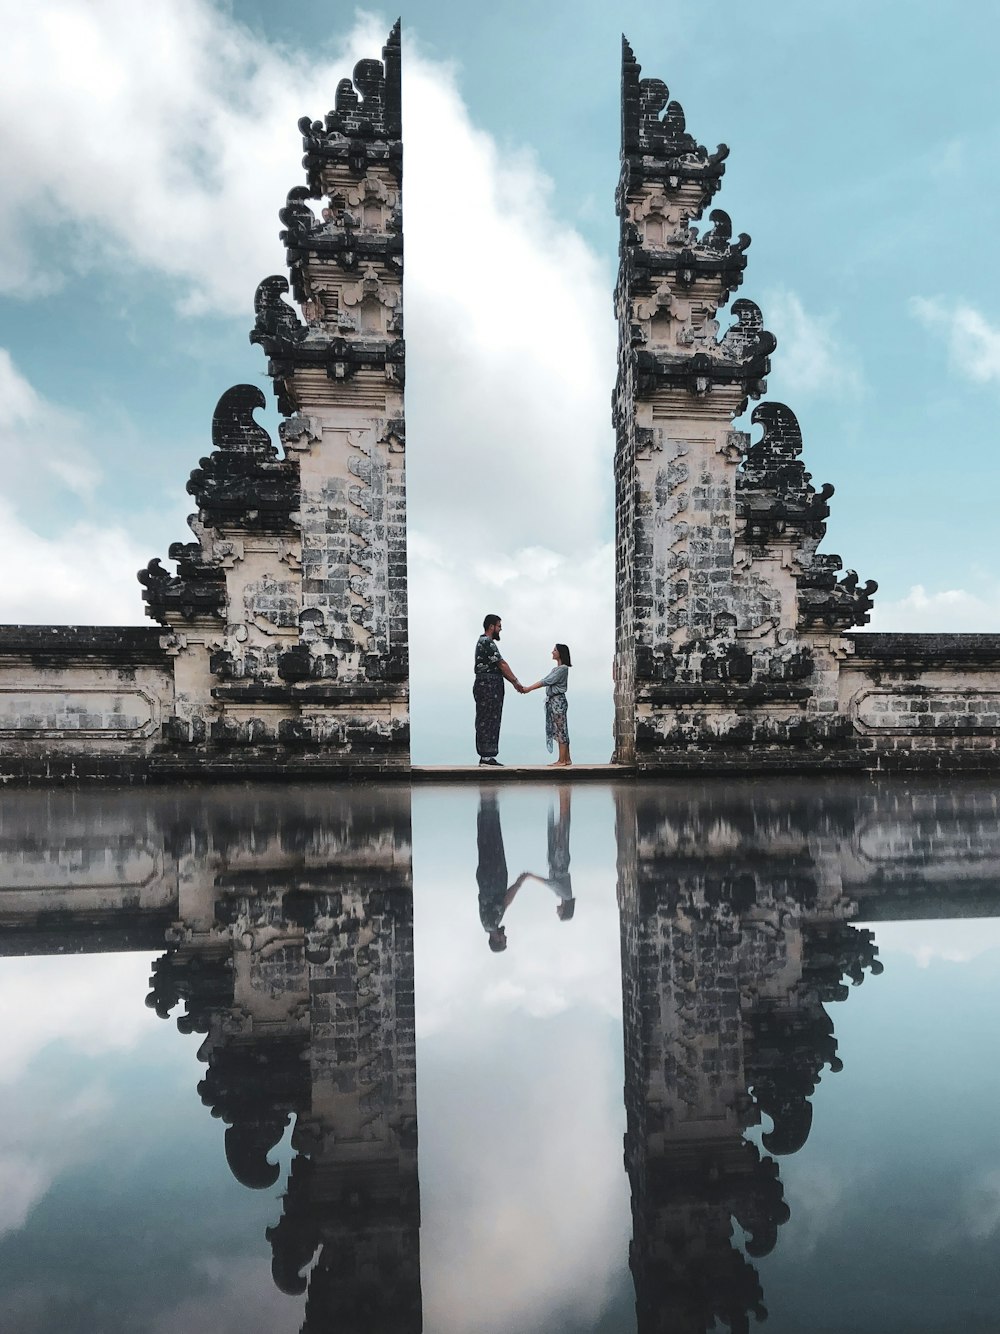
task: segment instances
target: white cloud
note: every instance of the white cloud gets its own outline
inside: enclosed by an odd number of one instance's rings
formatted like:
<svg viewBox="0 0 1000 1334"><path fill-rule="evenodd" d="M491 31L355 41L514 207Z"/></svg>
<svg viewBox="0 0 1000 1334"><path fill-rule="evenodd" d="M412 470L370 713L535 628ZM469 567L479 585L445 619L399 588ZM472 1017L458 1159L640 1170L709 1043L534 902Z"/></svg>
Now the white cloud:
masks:
<svg viewBox="0 0 1000 1334"><path fill-rule="evenodd" d="M82 423L69 411L44 399L16 367L8 350L0 346L0 456L3 460L5 490L8 495L37 480L40 472L55 478L68 489L85 500L91 496L99 479L99 470L94 459L80 442Z"/></svg>
<svg viewBox="0 0 1000 1334"><path fill-rule="evenodd" d="M46 1193L52 1179L50 1166L37 1158L18 1152L0 1152L0 1238L9 1232L19 1230L23 1225L31 1209Z"/></svg>
<svg viewBox="0 0 1000 1334"><path fill-rule="evenodd" d="M7 0L0 7L7 35L0 84L0 157L7 189L0 219L0 285L9 292L30 293L67 278L57 256L99 250L109 262L129 261L175 278L192 309L246 310L252 295L239 279L248 267L258 269L277 253L275 210L284 200L281 159L267 130L281 115L292 128L302 111L303 71L253 41L249 34L201 0L174 0L137 6L121 0L31 6L22 12ZM36 246L44 246L45 262L40 264ZM51 244L57 226L60 245Z"/></svg>
<svg viewBox="0 0 1000 1334"><path fill-rule="evenodd" d="M876 601L869 628L874 631L960 633L987 633L1000 632L1000 586L986 584L978 594L962 589L950 589L928 592L924 585L913 586L905 596L895 601Z"/></svg>
<svg viewBox="0 0 1000 1334"><path fill-rule="evenodd" d="M5 499L0 498L0 568L5 572L0 595L0 617L5 623L118 625L143 623L143 606L135 572L146 564L152 554L145 544L122 528L105 528L90 522L79 521L54 538L47 538L34 531Z"/></svg>
<svg viewBox="0 0 1000 1334"><path fill-rule="evenodd" d="M836 396L860 393L863 387L862 375L850 352L836 337L834 317L809 314L797 294L780 287L767 293L762 304L766 326L777 338L778 348L772 359L773 371L771 382L776 391L787 396Z"/></svg>
<svg viewBox="0 0 1000 1334"><path fill-rule="evenodd" d="M947 302L943 299L915 297L910 302L911 313L929 329L943 333L947 337L950 363L960 375L979 383L1000 382L1000 329L989 323L985 317L971 305L960 301Z"/></svg>
<svg viewBox="0 0 1000 1334"><path fill-rule="evenodd" d="M609 279L583 241L550 207L550 183L528 156L505 157L491 138L473 126L450 79L435 65L407 56L404 95L407 165L405 206L407 254L408 431L416 445L408 465L414 514L421 529L439 540L446 530L455 546L476 551L479 562L495 566L501 554L527 545L574 553L591 550L610 512L613 443L609 405L615 365L615 332L608 299ZM461 162L461 191L448 172Z"/></svg>
<svg viewBox="0 0 1000 1334"><path fill-rule="evenodd" d="M0 1035L0 1083L10 1083L18 1079L34 1057L49 1044L61 1040L88 1054L131 1049L143 1034L163 1022L142 1004L151 970L150 956L130 954L106 954L102 955L5 958L0 973L0 1012L11 1017ZM25 995L31 995L31 1004L24 1004Z"/></svg>

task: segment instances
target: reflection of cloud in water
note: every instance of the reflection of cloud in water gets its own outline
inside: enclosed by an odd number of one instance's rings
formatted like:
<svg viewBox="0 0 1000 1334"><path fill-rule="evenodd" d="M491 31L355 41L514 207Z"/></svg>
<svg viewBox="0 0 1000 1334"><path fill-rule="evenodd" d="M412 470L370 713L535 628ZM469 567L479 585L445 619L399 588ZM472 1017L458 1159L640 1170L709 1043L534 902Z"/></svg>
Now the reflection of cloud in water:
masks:
<svg viewBox="0 0 1000 1334"><path fill-rule="evenodd" d="M0 1083L16 1081L33 1058L50 1043L63 1040L87 1056L134 1047L144 1033L157 1028L157 1018L135 999L144 996L152 959L146 954L106 954L98 955L4 958L0 976L0 1013L17 1016L17 1023L7 1023L0 1032Z"/></svg>
<svg viewBox="0 0 1000 1334"><path fill-rule="evenodd" d="M29 1157L17 1151L0 1153L0 1236L22 1227L32 1207L43 1197L51 1182L50 1171L40 1158Z"/></svg>
<svg viewBox="0 0 1000 1334"><path fill-rule="evenodd" d="M967 1184L961 1194L961 1214L959 1225L961 1233L980 1241L993 1237L1000 1225L1000 1168L985 1173L979 1181Z"/></svg>
<svg viewBox="0 0 1000 1334"><path fill-rule="evenodd" d="M560 1013L571 1007L572 1002L567 996L565 989L554 982L547 985L545 979L541 979L529 986L505 978L488 988L483 998L486 1005L509 1010L520 1010L539 1018Z"/></svg>
<svg viewBox="0 0 1000 1334"><path fill-rule="evenodd" d="M176 1306L160 1315L150 1327L150 1334L297 1334L302 1320L301 1303L291 1301L274 1286L269 1271L256 1259L228 1260L206 1255L197 1266L211 1285L211 1293L182 1298Z"/></svg>
<svg viewBox="0 0 1000 1334"><path fill-rule="evenodd" d="M579 1325L596 1319L606 1308L626 1260L630 1224L627 1181L621 1168L620 1147L624 1119L619 1099L622 1080L620 1033L615 1022L578 1014L533 1021L520 1012L493 1016L422 1044L419 1051L425 1328L447 1334L474 1329L486 1334L549 1329L565 1309L569 1293Z"/></svg>
<svg viewBox="0 0 1000 1334"><path fill-rule="evenodd" d="M427 803L414 821L416 986L418 999L423 1285L425 1328L442 1334L544 1329L588 1327L607 1309L625 1267L630 1226L628 1184L621 1167L622 1087L620 952L611 802L607 793L574 791L570 852L577 909L571 921L559 921L557 895L533 878L525 881L503 916L509 948L492 954L479 915L476 878L478 790L452 796L447 834L436 827L442 809ZM523 871L548 874L548 811L555 792L501 793L499 805L508 884ZM434 864L434 876L420 875L424 864Z"/></svg>
<svg viewBox="0 0 1000 1334"><path fill-rule="evenodd" d="M935 962L965 963L993 950L1000 949L1000 918L975 919L927 920L871 923L882 958L897 953L914 958L920 967L926 968Z"/></svg>
<svg viewBox="0 0 1000 1334"><path fill-rule="evenodd" d="M795 1225L782 1232L782 1246L789 1261L809 1258L818 1251L830 1229L837 1224L837 1211L844 1197L852 1194L853 1186L852 1176L841 1163L835 1171L831 1164L811 1161L806 1156L786 1183L785 1196Z"/></svg>
<svg viewBox="0 0 1000 1334"><path fill-rule="evenodd" d="M0 1236L19 1230L62 1173L96 1157L95 1138L113 1110L112 1099L99 1078L69 1093L56 1071L36 1068L28 1073L19 1087L19 1096L3 1108L5 1150L0 1155Z"/></svg>

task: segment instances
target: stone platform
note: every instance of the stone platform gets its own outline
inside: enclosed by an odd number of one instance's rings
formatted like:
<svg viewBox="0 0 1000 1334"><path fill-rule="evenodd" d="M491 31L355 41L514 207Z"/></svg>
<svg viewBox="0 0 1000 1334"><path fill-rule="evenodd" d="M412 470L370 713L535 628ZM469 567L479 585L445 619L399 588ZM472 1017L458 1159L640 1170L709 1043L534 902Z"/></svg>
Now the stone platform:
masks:
<svg viewBox="0 0 1000 1334"><path fill-rule="evenodd" d="M574 764L567 767L553 767L549 765L515 765L481 766L477 763L468 765L417 765L410 767L409 776L412 782L476 782L487 780L506 782L511 781L540 780L558 782L590 780L607 781L635 777L635 767L612 764Z"/></svg>

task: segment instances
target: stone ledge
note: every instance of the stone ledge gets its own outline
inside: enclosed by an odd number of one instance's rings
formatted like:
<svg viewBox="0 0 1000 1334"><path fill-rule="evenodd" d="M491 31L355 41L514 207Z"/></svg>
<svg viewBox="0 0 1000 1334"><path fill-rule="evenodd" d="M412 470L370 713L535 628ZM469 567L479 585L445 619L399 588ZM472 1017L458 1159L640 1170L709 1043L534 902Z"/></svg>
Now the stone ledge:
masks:
<svg viewBox="0 0 1000 1334"><path fill-rule="evenodd" d="M167 632L163 627L129 626L20 625L22 624L0 625L0 660L4 657L52 661L99 659L129 666L154 664L162 667L170 661L159 642Z"/></svg>
<svg viewBox="0 0 1000 1334"><path fill-rule="evenodd" d="M45 920L57 914L41 911L35 914L35 922L26 925L6 915L0 926L0 957L121 952L159 952L164 948L165 934L177 914L176 901L167 909L115 909L107 914L88 913L82 921L69 912L58 923ZM71 937L72 947L67 949L67 940Z"/></svg>
<svg viewBox="0 0 1000 1334"><path fill-rule="evenodd" d="M704 704L761 704L770 702L807 701L813 692L810 686L777 682L746 685L726 684L640 685L636 693L637 702L658 705Z"/></svg>
<svg viewBox="0 0 1000 1334"><path fill-rule="evenodd" d="M212 688L212 697L234 703L321 703L328 704L385 701L405 703L409 697L406 685L395 682L343 684L321 682L307 683L276 685L234 683Z"/></svg>
<svg viewBox="0 0 1000 1334"><path fill-rule="evenodd" d="M947 666L953 663L979 662L1000 665L1000 634L963 634L848 632L844 636L854 643L854 656L843 665L849 669L852 663L877 662L881 664L892 663L927 666Z"/></svg>

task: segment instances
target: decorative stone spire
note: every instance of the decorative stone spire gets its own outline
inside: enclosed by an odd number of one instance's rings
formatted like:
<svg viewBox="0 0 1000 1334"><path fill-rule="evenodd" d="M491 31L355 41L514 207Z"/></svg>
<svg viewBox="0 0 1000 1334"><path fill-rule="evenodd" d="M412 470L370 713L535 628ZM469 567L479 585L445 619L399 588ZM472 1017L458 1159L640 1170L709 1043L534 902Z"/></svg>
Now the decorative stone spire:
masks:
<svg viewBox="0 0 1000 1334"><path fill-rule="evenodd" d="M265 351L279 411L282 456L254 415L267 401L255 385L236 386L220 398L213 422L213 451L192 474L187 488L199 507L190 521L197 541L169 548L178 570L173 576L155 559L139 575L148 612L171 632L163 642L176 661L174 708L163 724L170 743L201 747L206 762L241 749L251 769L407 765L409 754L402 238L400 79L400 35L397 23L379 60L362 60L338 87L335 105L323 121L301 120L307 186L294 186L279 213L290 276L270 275L258 285L251 341Z"/></svg>
<svg viewBox="0 0 1000 1334"><path fill-rule="evenodd" d="M622 84L621 105L622 189L625 194L639 189L646 180L660 181L675 189L682 182L699 186L699 213L711 201L720 185L729 148L721 143L712 155L687 132L685 114L679 102L671 101L668 86L658 79L640 79L641 69L627 38L622 35Z"/></svg>
<svg viewBox="0 0 1000 1334"><path fill-rule="evenodd" d="M846 744L850 729L836 703L837 662L850 650L840 632L867 620L875 583L860 586L853 571L842 577L839 557L817 555L833 487L816 492L800 460L801 440L796 419L783 404L761 404L752 417L765 428L756 444L731 425L764 392L775 342L757 305L743 297L733 303L727 329L717 317L743 283L750 237L734 234L729 214L714 208L707 230L695 226L719 188L728 149L711 153L688 132L683 111L660 80L644 78L627 41L623 43L621 173L616 198L621 231L615 305L619 328L618 377L612 406L616 435L616 759L643 767L745 765L748 747L757 758L788 761L812 747Z"/></svg>

